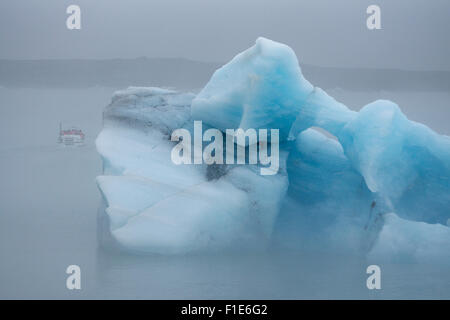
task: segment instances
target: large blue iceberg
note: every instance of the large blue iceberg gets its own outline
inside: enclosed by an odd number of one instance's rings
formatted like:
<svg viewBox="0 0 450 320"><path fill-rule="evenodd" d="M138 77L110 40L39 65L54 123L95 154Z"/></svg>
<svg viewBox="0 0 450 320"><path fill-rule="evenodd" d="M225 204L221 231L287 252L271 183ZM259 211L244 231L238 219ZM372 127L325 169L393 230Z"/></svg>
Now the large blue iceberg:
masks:
<svg viewBox="0 0 450 320"><path fill-rule="evenodd" d="M116 93L104 113L104 127L95 144L103 160L104 173L96 179L104 201L101 211L104 238L124 249L136 252L175 254L204 251L262 249L272 246L295 249L356 251L372 259L397 259L450 261L450 137L439 135L424 125L408 120L395 103L381 99L365 106L358 112L352 111L303 78L295 53L288 46L260 37L254 46L241 53L214 73L209 82L198 95L157 88L130 88ZM182 128L195 135L194 121L202 121L204 129L215 128L225 133L227 129L279 130L279 169L275 175L260 175L261 164L206 164L178 165L171 161L171 151L178 142L171 140L173 131Z"/></svg>

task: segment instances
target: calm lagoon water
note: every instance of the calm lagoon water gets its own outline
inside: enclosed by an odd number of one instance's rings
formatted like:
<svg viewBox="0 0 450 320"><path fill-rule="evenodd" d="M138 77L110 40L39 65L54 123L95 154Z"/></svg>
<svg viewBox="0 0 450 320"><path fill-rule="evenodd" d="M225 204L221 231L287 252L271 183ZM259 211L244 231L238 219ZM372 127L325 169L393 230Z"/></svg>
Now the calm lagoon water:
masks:
<svg viewBox="0 0 450 320"><path fill-rule="evenodd" d="M153 256L139 256L107 251L97 246L97 209L100 203L100 196L95 184L95 177L101 173L101 161L95 150L94 140L101 128L103 107L108 104L113 88L67 89L0 89L0 299L39 299L50 298L71 299L90 298L161 299L182 298L205 299L292 299L361 298L366 299L389 298L450 298L450 273L449 266L382 264L382 291L366 289L366 261L358 258L277 251L273 249L264 253L252 254L200 255L175 257ZM450 134L448 123L450 116L450 93L347 92L337 89L329 93L355 109L379 97L385 97L398 102L409 118L427 123L441 133ZM61 147L56 144L59 121L81 127L87 135L87 143L84 147L70 148ZM72 264L80 265L82 274L82 290L66 290L66 267Z"/></svg>

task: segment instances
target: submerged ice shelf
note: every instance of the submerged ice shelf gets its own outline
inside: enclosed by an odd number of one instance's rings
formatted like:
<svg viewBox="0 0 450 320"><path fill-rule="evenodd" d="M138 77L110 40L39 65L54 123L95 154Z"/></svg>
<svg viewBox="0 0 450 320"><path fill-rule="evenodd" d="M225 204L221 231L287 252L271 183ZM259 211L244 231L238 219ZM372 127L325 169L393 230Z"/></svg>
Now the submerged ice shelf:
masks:
<svg viewBox="0 0 450 320"><path fill-rule="evenodd" d="M449 261L450 227L450 137L439 135L424 125L408 120L394 102L379 100L369 104L358 112L352 111L303 78L295 53L288 46L259 37L254 46L240 54L214 73L209 82L198 95L157 88L130 88L116 93L104 113L104 127L97 139L97 148L103 160L104 173L96 179L104 200L105 233L117 245L130 251L169 254L216 250L227 250L263 248L274 242L287 247L313 249L317 247L344 250L356 250L369 257L393 259L401 257L413 260L431 259ZM176 165L171 160L171 152L176 142L171 141L171 133L180 127L193 132L193 122L201 120L207 128L225 129L280 129L280 167L277 174L265 177L259 174L260 164L244 165ZM330 135L326 135L313 128L325 129Z"/></svg>

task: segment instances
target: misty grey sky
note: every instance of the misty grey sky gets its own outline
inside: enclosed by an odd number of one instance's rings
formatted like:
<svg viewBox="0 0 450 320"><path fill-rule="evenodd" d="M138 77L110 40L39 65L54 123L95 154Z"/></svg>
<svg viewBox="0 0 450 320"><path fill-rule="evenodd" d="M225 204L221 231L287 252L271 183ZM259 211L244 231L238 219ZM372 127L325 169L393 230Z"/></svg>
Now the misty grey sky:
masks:
<svg viewBox="0 0 450 320"><path fill-rule="evenodd" d="M244 49L252 45L258 36L264 36L289 45L295 50L301 63L325 66L356 67L381 67L407 69L450 70L450 1L445 0L239 0L24 0L1 0L0 5L0 58L16 59L71 58L133 58L141 56L154 57L179 57L202 61L225 62ZM366 25L366 7L374 3L381 7L382 30L367 30ZM81 8L82 30L67 30L65 23L67 17L66 9L69 4L78 4Z"/></svg>

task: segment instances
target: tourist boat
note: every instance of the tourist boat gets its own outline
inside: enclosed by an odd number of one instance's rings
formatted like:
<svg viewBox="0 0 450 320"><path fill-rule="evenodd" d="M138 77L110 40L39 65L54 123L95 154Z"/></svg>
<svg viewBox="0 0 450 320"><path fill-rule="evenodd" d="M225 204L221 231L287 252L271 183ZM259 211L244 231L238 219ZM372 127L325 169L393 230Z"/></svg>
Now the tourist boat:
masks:
<svg viewBox="0 0 450 320"><path fill-rule="evenodd" d="M63 145L68 146L76 146L83 145L84 143L85 136L81 129L74 127L73 126L67 129L63 129L61 124L60 122L60 126L58 142Z"/></svg>

